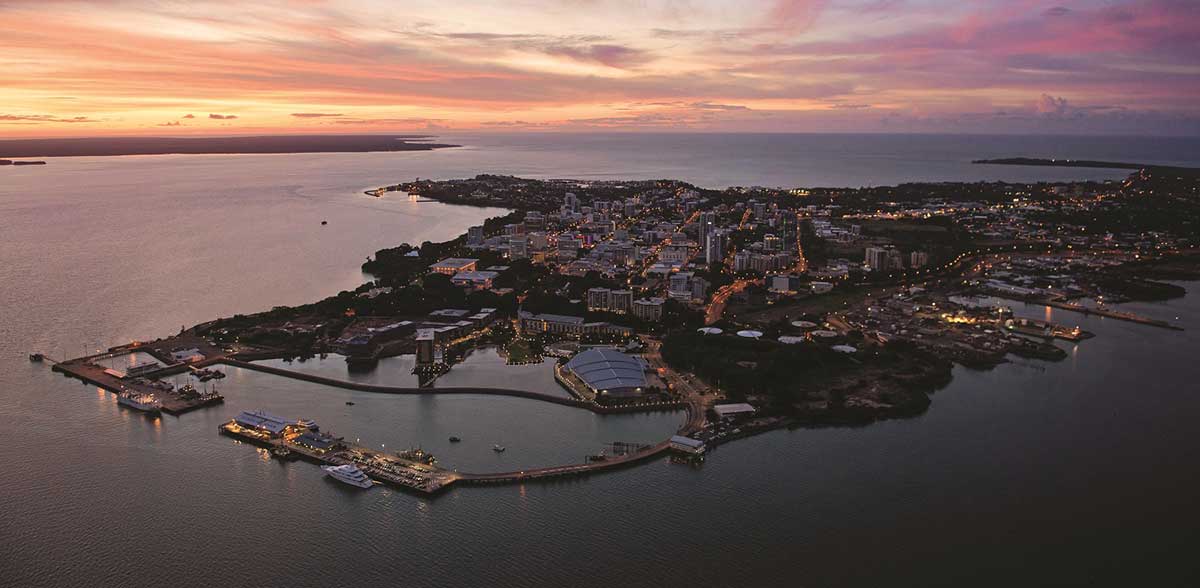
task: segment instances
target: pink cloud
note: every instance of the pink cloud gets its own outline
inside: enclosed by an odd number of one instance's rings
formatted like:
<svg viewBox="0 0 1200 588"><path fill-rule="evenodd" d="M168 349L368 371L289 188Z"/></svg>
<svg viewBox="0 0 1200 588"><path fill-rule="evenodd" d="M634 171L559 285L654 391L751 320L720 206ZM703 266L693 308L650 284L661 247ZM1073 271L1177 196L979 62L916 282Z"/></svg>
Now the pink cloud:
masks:
<svg viewBox="0 0 1200 588"><path fill-rule="evenodd" d="M969 114L973 125L998 113L1060 119L1056 124L1126 124L1133 116L1200 116L1195 56L1200 54L1200 3L1183 0L1115 0L1105 4L1075 1L989 0L935 4L886 0L834 4L825 0L763 0L732 11L703 14L704 4L645 23L633 2L622 20L571 18L571 12L606 8L595 2L556 8L562 27L500 25L486 7L469 20L439 21L440 14L416 14L385 25L335 5L302 4L287 12L250 5L235 18L215 9L202 16L165 4L128 0L92 14L80 6L12 0L0 3L0 85L8 109L57 119L7 120L40 128L77 119L112 125L141 116L137 129L218 104L237 104L238 114L209 115L213 118L288 128L417 124L480 126L486 121L517 121L531 128L547 124L753 127L765 119L797 121L880 121L888 113L922 113L923 120L953 124ZM149 15L190 26L154 28L129 24ZM24 96L73 96L69 105ZM222 125L190 126L215 133Z"/></svg>
<svg viewBox="0 0 1200 588"><path fill-rule="evenodd" d="M808 29L813 25L828 5L827 0L776 0L768 15L768 26L800 30Z"/></svg>

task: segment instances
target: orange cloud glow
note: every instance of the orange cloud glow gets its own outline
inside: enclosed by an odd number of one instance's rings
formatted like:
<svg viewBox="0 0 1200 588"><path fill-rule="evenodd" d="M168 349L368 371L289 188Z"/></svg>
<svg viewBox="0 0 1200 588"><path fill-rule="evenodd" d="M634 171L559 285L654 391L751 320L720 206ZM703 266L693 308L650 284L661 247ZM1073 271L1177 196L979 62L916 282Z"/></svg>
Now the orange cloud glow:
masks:
<svg viewBox="0 0 1200 588"><path fill-rule="evenodd" d="M557 0L529 3L359 0L284 2L114 0L110 3L19 0L0 3L0 137L115 134L216 134L282 132L396 131L420 129L652 129L833 131L918 130L1005 130L1019 120L1042 130L1098 132L1144 128L1199 129L1200 7L1184 0L1040 1L859 0L639 1L584 2Z"/></svg>

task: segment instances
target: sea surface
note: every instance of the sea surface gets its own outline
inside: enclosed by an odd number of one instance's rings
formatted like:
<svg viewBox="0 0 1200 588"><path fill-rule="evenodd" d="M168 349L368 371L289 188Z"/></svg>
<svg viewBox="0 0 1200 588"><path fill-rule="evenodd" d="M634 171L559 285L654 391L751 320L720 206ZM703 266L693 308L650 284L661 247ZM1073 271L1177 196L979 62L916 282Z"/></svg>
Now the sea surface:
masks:
<svg viewBox="0 0 1200 588"><path fill-rule="evenodd" d="M1200 164L1200 141L1178 139L820 135L455 135L462 149L412 153L56 158L46 166L0 169L0 586L718 586L951 586L984 585L1191 586L1200 581L1194 553L1200 527L1197 356L1200 349L1200 283L1188 283L1185 299L1126 305L1137 312L1178 321L1186 331L1170 331L1017 303L1017 313L1074 324L1097 333L1056 363L1018 359L986 372L960 368L923 416L860 427L781 430L722 446L699 469L659 461L609 474L521 486L457 488L432 499L380 487L364 492L327 480L312 464L272 462L260 450L217 435L217 426L239 410L261 408L292 417L307 417L346 437L388 450L422 446L452 469L487 471L577 462L612 441L651 442L669 435L682 421L679 413L605 416L527 399L478 396L410 397L354 392L232 368L220 384L227 404L177 417L150 419L118 407L112 395L26 361L32 349L60 357L136 339L157 337L210 318L315 300L363 282L358 263L382 246L449 238L501 211L365 196L364 189L416 177L446 178L488 173L603 179L673 177L704 185L850 186L924 180L1120 178L1121 172L970 165L978 157L1046 156ZM546 365L508 366L492 351L480 350L441 384L489 382L551 392ZM372 382L404 382L407 358L388 359L374 373L350 373L336 355L290 367Z"/></svg>

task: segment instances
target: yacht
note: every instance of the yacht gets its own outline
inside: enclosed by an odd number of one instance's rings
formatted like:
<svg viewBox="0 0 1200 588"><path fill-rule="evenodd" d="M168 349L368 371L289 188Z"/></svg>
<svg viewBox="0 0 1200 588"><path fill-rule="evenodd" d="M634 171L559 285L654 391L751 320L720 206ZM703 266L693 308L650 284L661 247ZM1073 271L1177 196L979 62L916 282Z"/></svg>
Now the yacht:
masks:
<svg viewBox="0 0 1200 588"><path fill-rule="evenodd" d="M362 488L370 488L375 483L369 477L353 464L347 464L339 466L321 466L321 468L326 474L335 479L344 483Z"/></svg>
<svg viewBox="0 0 1200 588"><path fill-rule="evenodd" d="M146 394L131 392L124 392L117 395L118 404L152 414L159 414L161 411L161 402L152 394Z"/></svg>
<svg viewBox="0 0 1200 588"><path fill-rule="evenodd" d="M493 446L493 451L497 452L498 453L503 452L507 449L503 446L497 444Z"/></svg>

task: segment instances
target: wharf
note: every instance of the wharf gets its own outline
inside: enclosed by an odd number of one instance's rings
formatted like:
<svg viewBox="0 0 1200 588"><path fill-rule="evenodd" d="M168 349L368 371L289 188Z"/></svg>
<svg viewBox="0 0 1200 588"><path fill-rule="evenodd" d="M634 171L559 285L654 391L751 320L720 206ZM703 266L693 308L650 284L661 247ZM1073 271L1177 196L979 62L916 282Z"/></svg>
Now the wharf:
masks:
<svg viewBox="0 0 1200 588"><path fill-rule="evenodd" d="M1094 337L1093 333L1077 328L1070 328L1049 322L1032 319L1017 319L1008 327L1010 331L1024 335L1046 339L1055 338L1073 342L1077 342Z"/></svg>
<svg viewBox="0 0 1200 588"><path fill-rule="evenodd" d="M1146 325L1181 331L1185 329L1179 326L1164 320L1154 319L1133 313L1102 308L1093 308L1074 303L1048 299L1039 299L1034 302L1057 308L1081 313L1087 315L1094 315Z"/></svg>
<svg viewBox="0 0 1200 588"><path fill-rule="evenodd" d="M401 489L428 494L438 493L459 479L459 474L434 466L413 461L351 443L341 443L338 449L326 451L312 449L282 438L272 438L241 427L231 421L223 424L219 428L220 433L248 443L269 449L283 447L307 461L321 465L336 465L354 464L371 478Z"/></svg>
<svg viewBox="0 0 1200 588"><path fill-rule="evenodd" d="M150 380L128 380L116 377L110 373L102 366L90 362L89 357L62 362L55 362L51 370L116 393L130 392L154 395L160 402L162 411L174 415L178 415L207 406L224 403L221 396L186 398L177 391L152 385Z"/></svg>

